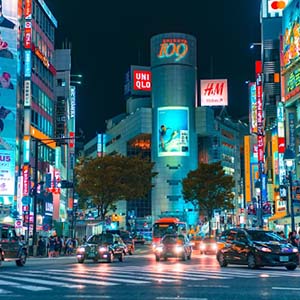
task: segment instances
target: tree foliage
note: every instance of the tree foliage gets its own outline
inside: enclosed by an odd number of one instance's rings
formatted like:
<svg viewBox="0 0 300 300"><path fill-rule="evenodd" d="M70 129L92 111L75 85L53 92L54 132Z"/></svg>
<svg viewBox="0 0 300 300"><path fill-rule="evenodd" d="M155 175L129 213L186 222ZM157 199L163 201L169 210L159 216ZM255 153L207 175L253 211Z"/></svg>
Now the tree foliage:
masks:
<svg viewBox="0 0 300 300"><path fill-rule="evenodd" d="M115 203L119 200L127 200L144 198L152 188L152 178L157 174L152 171L154 164L146 160L139 157L126 157L118 155L113 156L108 156L82 159L76 167L75 170L77 184L76 189L81 199L92 199L93 204L98 208L98 215L103 220L110 209L115 208Z"/></svg>
<svg viewBox="0 0 300 300"><path fill-rule="evenodd" d="M207 217L209 221L209 235L211 231L210 223L215 209L233 209L233 201L234 195L232 192L234 185L234 181L232 176L226 175L220 162L210 163L212 164L200 163L197 170L190 171L187 175L187 177L183 179L183 197L186 202L191 202L195 206L199 208L200 213Z"/></svg>

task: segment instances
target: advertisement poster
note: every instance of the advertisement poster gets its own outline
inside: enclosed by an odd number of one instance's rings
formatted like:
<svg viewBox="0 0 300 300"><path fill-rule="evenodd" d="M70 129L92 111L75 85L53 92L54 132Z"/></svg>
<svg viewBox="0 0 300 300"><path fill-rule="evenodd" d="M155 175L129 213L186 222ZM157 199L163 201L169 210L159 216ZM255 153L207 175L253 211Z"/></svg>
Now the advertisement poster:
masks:
<svg viewBox="0 0 300 300"><path fill-rule="evenodd" d="M15 159L16 137L16 112L17 68L17 32L18 28L17 23L17 14L18 4L17 0L2 0L2 18L0 21L0 196L14 196L15 176Z"/></svg>
<svg viewBox="0 0 300 300"><path fill-rule="evenodd" d="M187 107L163 107L158 109L158 156L189 156L189 121L188 114L189 112Z"/></svg>

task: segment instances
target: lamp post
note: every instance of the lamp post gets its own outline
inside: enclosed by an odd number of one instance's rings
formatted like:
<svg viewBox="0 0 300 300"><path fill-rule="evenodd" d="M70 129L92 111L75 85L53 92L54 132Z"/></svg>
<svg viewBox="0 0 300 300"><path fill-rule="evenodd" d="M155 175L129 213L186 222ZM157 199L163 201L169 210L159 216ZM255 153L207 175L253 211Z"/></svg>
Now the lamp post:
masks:
<svg viewBox="0 0 300 300"><path fill-rule="evenodd" d="M293 150L292 151L289 147L285 149L284 156L283 158L285 163L286 169L286 173L288 181L289 193L288 202L290 202L288 206L288 212L291 218L291 231L295 231L295 220L294 211L293 192L293 179L292 172L294 165L295 158L295 154Z"/></svg>

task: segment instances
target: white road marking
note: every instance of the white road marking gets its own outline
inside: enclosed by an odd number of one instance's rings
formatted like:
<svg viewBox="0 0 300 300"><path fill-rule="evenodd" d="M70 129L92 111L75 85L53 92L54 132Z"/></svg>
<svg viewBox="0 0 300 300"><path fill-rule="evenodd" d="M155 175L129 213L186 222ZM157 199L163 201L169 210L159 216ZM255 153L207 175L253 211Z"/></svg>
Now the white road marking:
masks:
<svg viewBox="0 0 300 300"><path fill-rule="evenodd" d="M272 290L283 290L296 291L300 291L300 288L285 287L272 287Z"/></svg>
<svg viewBox="0 0 300 300"><path fill-rule="evenodd" d="M81 299L79 298L86 299L110 299L111 297L112 296L100 295L86 295L82 294L84 295L65 295L64 298L72 298Z"/></svg>
<svg viewBox="0 0 300 300"><path fill-rule="evenodd" d="M156 297L157 300L209 300L206 298L198 298L182 297Z"/></svg>

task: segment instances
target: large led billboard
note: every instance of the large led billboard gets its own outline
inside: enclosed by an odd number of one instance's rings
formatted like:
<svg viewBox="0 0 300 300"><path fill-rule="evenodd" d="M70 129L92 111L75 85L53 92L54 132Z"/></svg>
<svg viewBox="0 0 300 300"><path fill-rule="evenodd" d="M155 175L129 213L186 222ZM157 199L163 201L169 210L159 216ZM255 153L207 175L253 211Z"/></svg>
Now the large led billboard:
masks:
<svg viewBox="0 0 300 300"><path fill-rule="evenodd" d="M189 143L189 111L187 107L159 107L158 110L158 156L189 156L190 152Z"/></svg>
<svg viewBox="0 0 300 300"><path fill-rule="evenodd" d="M298 7L299 5L298 1L293 1L285 8L283 16L283 33L283 49L282 66L286 68L295 60L299 58L300 48L300 30L299 13L300 11Z"/></svg>
<svg viewBox="0 0 300 300"><path fill-rule="evenodd" d="M18 4L18 0L2 0L2 12L3 14L0 20L0 104L0 196L14 196L15 186L15 160L16 138L16 118L17 64L17 34L18 26L17 22Z"/></svg>
<svg viewBox="0 0 300 300"><path fill-rule="evenodd" d="M211 79L207 80L201 80L201 106L227 106L228 104L228 96L227 83L227 79Z"/></svg>
<svg viewBox="0 0 300 300"><path fill-rule="evenodd" d="M283 13L283 11L286 7L292 0L262 0L262 16L263 18L278 17L282 17Z"/></svg>

